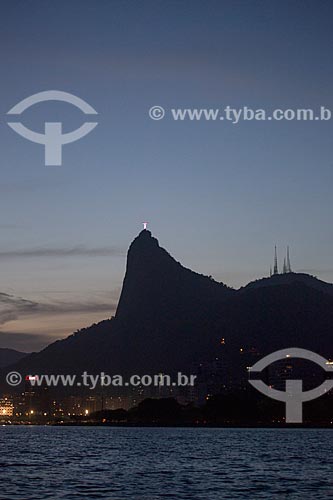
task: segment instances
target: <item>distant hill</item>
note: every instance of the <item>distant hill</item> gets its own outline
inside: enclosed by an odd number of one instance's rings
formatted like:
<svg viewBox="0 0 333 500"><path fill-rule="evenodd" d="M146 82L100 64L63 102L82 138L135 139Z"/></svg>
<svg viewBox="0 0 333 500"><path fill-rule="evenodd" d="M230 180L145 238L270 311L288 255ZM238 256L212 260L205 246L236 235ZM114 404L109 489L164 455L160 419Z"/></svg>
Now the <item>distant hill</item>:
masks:
<svg viewBox="0 0 333 500"><path fill-rule="evenodd" d="M293 285L298 284L306 286L331 295L333 296L333 285L325 282L313 276L307 274L301 273L296 273L292 272L290 273L274 275L269 278L263 278L250 283L245 287L240 290L247 290L251 288L258 288L272 286Z"/></svg>
<svg viewBox="0 0 333 500"><path fill-rule="evenodd" d="M254 350L263 355L275 350L293 346L311 349L327 357L333 355L333 299L332 286L306 274L291 273L258 280L237 291L202 275L185 268L166 252L148 230L143 230L133 242L128 250L127 267L121 295L115 317L82 330L67 338L52 344L39 353L34 353L15 364L13 368L25 374L52 373L81 373L85 370L92 373L104 371L111 374L171 373L177 370L188 370L195 365L214 359L224 353L230 364L236 364L240 350Z"/></svg>
<svg viewBox="0 0 333 500"><path fill-rule="evenodd" d="M23 353L15 350L4 348L0 348L0 368L2 368L10 365L17 362L22 359L28 355L27 353Z"/></svg>

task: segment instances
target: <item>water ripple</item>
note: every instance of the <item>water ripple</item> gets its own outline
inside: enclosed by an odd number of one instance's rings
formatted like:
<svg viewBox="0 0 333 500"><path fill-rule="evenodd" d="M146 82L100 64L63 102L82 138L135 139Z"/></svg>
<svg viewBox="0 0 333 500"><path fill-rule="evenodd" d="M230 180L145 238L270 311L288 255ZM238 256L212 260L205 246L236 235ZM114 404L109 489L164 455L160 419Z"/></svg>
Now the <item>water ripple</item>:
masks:
<svg viewBox="0 0 333 500"><path fill-rule="evenodd" d="M13 427L0 427L1 457L1 500L229 500L261 500L287 498L291 500L332 498L333 485L332 476L332 430L293 429L192 429L74 427Z"/></svg>

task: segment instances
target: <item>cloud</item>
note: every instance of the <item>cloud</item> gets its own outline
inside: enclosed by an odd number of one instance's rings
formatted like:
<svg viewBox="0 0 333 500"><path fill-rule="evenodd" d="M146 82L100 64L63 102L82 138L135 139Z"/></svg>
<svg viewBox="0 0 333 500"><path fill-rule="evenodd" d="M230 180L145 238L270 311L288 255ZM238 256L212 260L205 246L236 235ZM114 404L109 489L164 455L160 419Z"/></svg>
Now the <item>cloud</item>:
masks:
<svg viewBox="0 0 333 500"><path fill-rule="evenodd" d="M39 351L57 339L56 337L48 335L36 335L32 333L8 332L4 331L0 331L0 348L8 348L17 350L22 352L26 352Z"/></svg>
<svg viewBox="0 0 333 500"><path fill-rule="evenodd" d="M97 300L63 301L55 300L47 302L40 302L29 300L0 292L0 325L4 325L10 321L12 321L33 316L65 314L80 313L103 313L109 317L116 308L116 301L111 299L111 291L110 293L110 300Z"/></svg>
<svg viewBox="0 0 333 500"><path fill-rule="evenodd" d="M104 246L106 247L88 248L82 245L69 248L34 248L30 249L8 250L0 251L0 258L6 259L25 258L38 258L51 257L55 258L62 257L79 257L77 256L94 257L125 256L126 254L125 250L119 248Z"/></svg>
<svg viewBox="0 0 333 500"><path fill-rule="evenodd" d="M2 293L0 293L0 326L10 321L17 319L20 315L30 313L38 307L38 304L32 301Z"/></svg>

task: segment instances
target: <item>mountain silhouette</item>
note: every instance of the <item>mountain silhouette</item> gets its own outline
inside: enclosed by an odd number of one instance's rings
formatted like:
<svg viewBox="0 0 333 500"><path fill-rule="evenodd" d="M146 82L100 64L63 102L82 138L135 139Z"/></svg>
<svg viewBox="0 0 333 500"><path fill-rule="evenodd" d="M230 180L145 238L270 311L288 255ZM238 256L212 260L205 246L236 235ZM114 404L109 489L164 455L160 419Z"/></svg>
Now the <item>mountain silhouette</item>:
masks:
<svg viewBox="0 0 333 500"><path fill-rule="evenodd" d="M14 363L27 356L29 354L10 349L4 348L0 348L0 368L8 366Z"/></svg>
<svg viewBox="0 0 333 500"><path fill-rule="evenodd" d="M198 364L207 362L221 355L221 349L228 353L229 363L236 362L240 350L253 350L263 355L276 350L288 347L300 347L309 349L328 357L332 355L333 300L332 285L305 274L291 273L255 281L236 291L206 276L194 272L184 267L165 251L147 229L143 230L130 245L127 258L127 266L121 294L115 317L81 330L67 338L53 343L40 352L31 354L14 365L13 368L23 374L62 373L99 373L103 371L113 374L173 373L177 370L185 371Z"/></svg>
<svg viewBox="0 0 333 500"><path fill-rule="evenodd" d="M333 295L333 285L325 282L313 276L304 273L300 273L288 272L290 273L280 274L274 275L269 278L263 278L250 283L243 289L247 289L246 290L255 288L271 286L290 285L299 284L304 285L317 290L328 294Z"/></svg>

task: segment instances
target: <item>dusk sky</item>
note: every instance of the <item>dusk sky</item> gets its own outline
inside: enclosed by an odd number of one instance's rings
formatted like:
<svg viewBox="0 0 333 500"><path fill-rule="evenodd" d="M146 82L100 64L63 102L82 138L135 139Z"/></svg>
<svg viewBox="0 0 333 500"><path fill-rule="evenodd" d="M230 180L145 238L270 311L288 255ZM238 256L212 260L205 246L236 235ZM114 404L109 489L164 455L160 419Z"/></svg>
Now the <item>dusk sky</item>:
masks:
<svg viewBox="0 0 333 500"><path fill-rule="evenodd" d="M286 245L290 245L293 270L308 272L326 281L333 282L332 185L333 178L332 121L294 121L268 122L174 121L168 112L163 121L150 120L147 110L156 105L171 108L223 108L227 106L258 108L333 108L332 22L333 4L328 0L261 1L103 0L18 0L2 4L0 22L1 99L0 106L1 181L0 186L0 346L26 351L37 350L79 328L113 315L125 272L127 248L147 219L151 232L170 253L185 266L237 288L268 274L276 243L281 265ZM44 147L25 140L8 127L6 113L22 99L45 90L62 90L82 98L97 110L98 127L83 139L63 147L63 166L44 166ZM62 121L65 132L77 128L88 119L70 104L53 102L36 104L18 119L28 127L42 133L45 121Z"/></svg>

